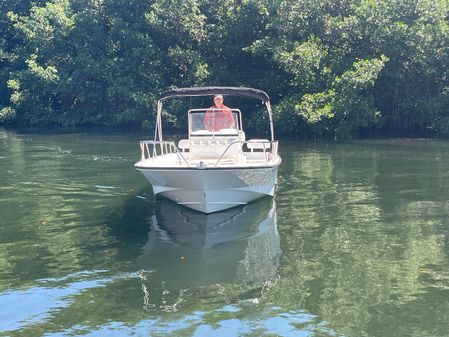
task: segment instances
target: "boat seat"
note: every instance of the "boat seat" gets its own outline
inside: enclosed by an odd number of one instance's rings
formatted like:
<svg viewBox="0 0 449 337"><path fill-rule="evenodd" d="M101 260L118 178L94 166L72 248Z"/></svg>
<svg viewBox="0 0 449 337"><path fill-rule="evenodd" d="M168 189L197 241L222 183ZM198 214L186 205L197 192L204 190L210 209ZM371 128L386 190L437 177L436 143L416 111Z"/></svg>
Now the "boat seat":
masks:
<svg viewBox="0 0 449 337"><path fill-rule="evenodd" d="M237 138L235 137L225 137L227 138L219 137L221 138L216 138L212 140L209 141L209 145L216 146L227 146L237 140Z"/></svg>
<svg viewBox="0 0 449 337"><path fill-rule="evenodd" d="M188 151L190 147L190 143L189 140L185 139L181 139L178 143L178 148L183 151L181 152L186 152L187 149Z"/></svg>
<svg viewBox="0 0 449 337"><path fill-rule="evenodd" d="M252 153L254 149L265 150L263 149L267 150L271 148L271 143L266 139L250 139L247 144L247 148L251 150Z"/></svg>
<svg viewBox="0 0 449 337"><path fill-rule="evenodd" d="M219 141L213 140L209 140L208 143L209 146L214 146L221 145Z"/></svg>
<svg viewBox="0 0 449 337"><path fill-rule="evenodd" d="M213 137L191 137L189 145L190 159L219 159L226 150L223 159L227 159L236 158L242 152L242 148L241 144L236 144L232 146L227 150L228 146L239 138L236 136L217 136Z"/></svg>
<svg viewBox="0 0 449 337"><path fill-rule="evenodd" d="M198 139L192 139L191 142L192 147L197 146L203 146L207 144L208 144L207 141L202 140Z"/></svg>

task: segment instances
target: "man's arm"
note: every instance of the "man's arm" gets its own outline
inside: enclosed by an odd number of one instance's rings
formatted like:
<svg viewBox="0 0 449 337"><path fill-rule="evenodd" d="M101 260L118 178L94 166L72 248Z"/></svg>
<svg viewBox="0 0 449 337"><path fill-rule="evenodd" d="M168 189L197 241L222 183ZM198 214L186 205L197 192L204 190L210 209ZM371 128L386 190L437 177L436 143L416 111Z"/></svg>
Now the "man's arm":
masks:
<svg viewBox="0 0 449 337"><path fill-rule="evenodd" d="M229 128L234 128L235 126L235 120L232 112L230 108L227 108L227 113L228 121L229 125L230 123Z"/></svg>

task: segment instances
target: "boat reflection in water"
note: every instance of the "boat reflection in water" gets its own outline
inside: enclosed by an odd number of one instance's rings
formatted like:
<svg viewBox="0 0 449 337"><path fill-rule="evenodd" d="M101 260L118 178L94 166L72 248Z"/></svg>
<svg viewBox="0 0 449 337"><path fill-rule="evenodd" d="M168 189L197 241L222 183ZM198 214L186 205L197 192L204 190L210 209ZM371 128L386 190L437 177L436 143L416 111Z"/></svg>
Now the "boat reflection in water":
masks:
<svg viewBox="0 0 449 337"><path fill-rule="evenodd" d="M210 214L206 214L183 207L165 198L158 199L152 220L147 242L143 249L143 255L138 258L138 265L145 270L153 272L151 278L162 279L168 288L181 288L225 282L263 282L275 276L278 266L281 253L279 236L276 223L276 208L273 198L267 197L245 205Z"/></svg>

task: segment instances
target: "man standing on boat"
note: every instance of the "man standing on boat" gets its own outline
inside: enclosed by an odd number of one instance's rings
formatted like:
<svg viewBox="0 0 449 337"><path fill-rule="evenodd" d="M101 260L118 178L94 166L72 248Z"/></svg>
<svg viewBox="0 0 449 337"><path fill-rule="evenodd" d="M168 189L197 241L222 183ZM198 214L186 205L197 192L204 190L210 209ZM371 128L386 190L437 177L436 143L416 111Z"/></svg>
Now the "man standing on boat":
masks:
<svg viewBox="0 0 449 337"><path fill-rule="evenodd" d="M235 123L231 109L223 104L224 100L222 95L214 95L214 104L216 104L207 110L204 120L205 127L210 131L218 131L222 129L229 128L235 128Z"/></svg>

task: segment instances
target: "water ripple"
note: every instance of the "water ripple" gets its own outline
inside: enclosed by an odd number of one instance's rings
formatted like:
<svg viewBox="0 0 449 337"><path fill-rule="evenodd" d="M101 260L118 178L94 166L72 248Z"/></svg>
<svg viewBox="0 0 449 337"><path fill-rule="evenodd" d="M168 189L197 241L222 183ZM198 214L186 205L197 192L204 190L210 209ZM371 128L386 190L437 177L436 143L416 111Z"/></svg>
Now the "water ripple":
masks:
<svg viewBox="0 0 449 337"><path fill-rule="evenodd" d="M28 288L14 290L10 289L0 293L0 331L13 331L23 329L46 320L53 315L57 311L68 306L72 303L75 296L89 289L104 287L119 280L134 278L136 277L136 273L124 273L120 275L115 275L107 277L108 271L104 270L95 270L75 273L61 278L50 278L37 280L35 286Z"/></svg>

